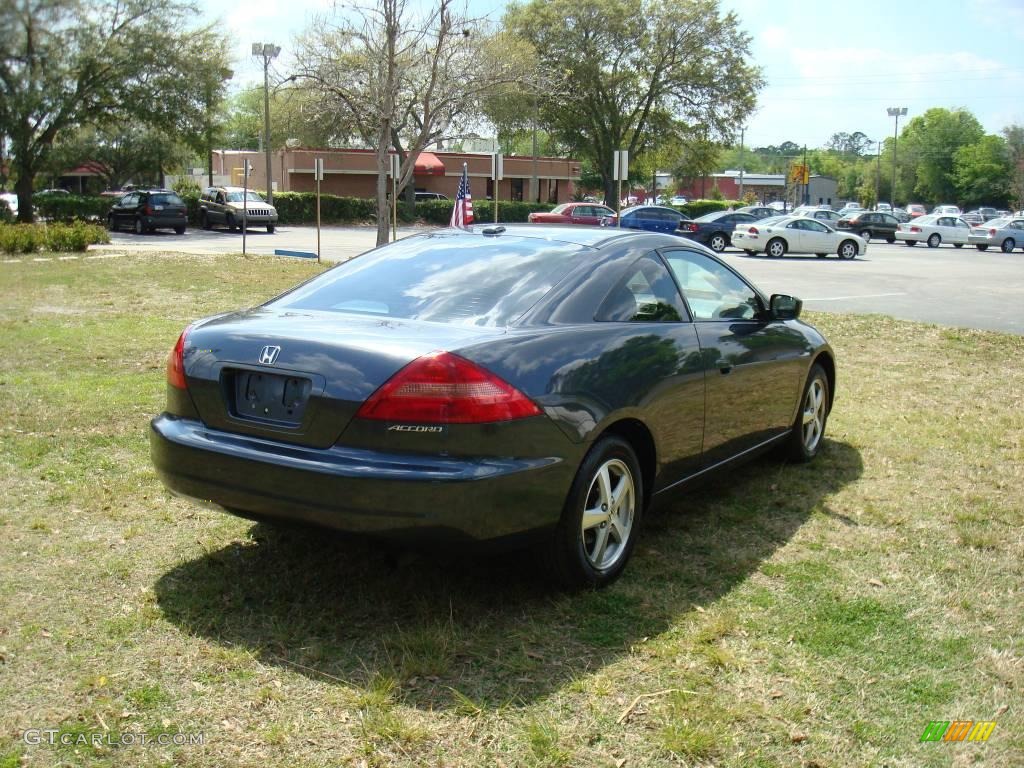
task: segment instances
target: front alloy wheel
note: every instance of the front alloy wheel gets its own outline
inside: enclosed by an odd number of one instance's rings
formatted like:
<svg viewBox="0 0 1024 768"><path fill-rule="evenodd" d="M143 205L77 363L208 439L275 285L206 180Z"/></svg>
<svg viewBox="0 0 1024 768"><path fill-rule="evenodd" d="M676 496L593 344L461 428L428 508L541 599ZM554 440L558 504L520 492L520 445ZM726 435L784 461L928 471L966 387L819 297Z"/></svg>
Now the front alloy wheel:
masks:
<svg viewBox="0 0 1024 768"><path fill-rule="evenodd" d="M725 235L715 233L711 238L709 242L709 246L715 253L721 253L727 246Z"/></svg>
<svg viewBox="0 0 1024 768"><path fill-rule="evenodd" d="M811 368L804 390L800 408L789 439L789 454L792 459L801 462L810 461L820 452L830 407L829 381L822 366L816 363Z"/></svg>
<svg viewBox="0 0 1024 768"><path fill-rule="evenodd" d="M837 255L842 259L852 259L856 257L857 253L857 247L854 242L847 240L840 245Z"/></svg>
<svg viewBox="0 0 1024 768"><path fill-rule="evenodd" d="M568 495L561 519L552 538L542 544L542 552L549 572L561 586L571 589L604 587L614 581L622 572L632 552L643 508L643 489L639 463L630 444L617 436L609 435L600 439L591 449L581 464Z"/></svg>

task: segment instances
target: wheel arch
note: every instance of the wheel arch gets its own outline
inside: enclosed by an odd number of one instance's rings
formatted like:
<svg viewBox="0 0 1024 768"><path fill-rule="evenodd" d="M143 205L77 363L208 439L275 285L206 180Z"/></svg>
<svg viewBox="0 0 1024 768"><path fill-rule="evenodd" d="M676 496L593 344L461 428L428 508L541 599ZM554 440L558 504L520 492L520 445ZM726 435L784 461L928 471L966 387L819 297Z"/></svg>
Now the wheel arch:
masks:
<svg viewBox="0 0 1024 768"><path fill-rule="evenodd" d="M831 353L827 350L823 350L812 360L812 367L815 363L820 365L824 370L828 379L829 391L829 411L831 411L835 395L836 373L835 360Z"/></svg>
<svg viewBox="0 0 1024 768"><path fill-rule="evenodd" d="M655 478L657 471L657 452L655 443L652 433L644 423L634 418L623 418L609 425L599 434L594 443L607 435L613 435L627 441L635 452L640 465L644 494L644 508L648 506L652 497Z"/></svg>

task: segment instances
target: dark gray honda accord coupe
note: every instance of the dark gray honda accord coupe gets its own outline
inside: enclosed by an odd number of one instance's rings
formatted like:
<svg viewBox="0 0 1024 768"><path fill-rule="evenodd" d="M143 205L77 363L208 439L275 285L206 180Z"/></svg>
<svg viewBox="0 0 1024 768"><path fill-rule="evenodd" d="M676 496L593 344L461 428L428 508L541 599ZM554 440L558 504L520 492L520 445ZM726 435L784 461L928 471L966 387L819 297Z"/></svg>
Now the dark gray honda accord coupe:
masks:
<svg viewBox="0 0 1024 768"><path fill-rule="evenodd" d="M466 543L528 540L539 548L554 577L567 587L601 586L618 577L630 556L645 508L695 478L776 446L803 462L819 453L835 389L835 356L821 333L798 319L802 303L786 294L767 297L705 247L671 235L601 228L480 225L409 237L340 264L262 305L197 321L183 331L167 362L167 408L151 425L152 456L159 476L169 489L252 519L299 521L352 532Z"/></svg>

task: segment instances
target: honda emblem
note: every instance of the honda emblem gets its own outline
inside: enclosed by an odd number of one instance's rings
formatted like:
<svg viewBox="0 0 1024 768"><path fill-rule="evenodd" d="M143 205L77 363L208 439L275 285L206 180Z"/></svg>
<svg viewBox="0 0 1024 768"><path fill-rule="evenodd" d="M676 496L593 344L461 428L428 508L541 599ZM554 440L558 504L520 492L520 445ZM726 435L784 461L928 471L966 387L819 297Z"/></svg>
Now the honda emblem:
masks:
<svg viewBox="0 0 1024 768"><path fill-rule="evenodd" d="M259 363L266 365L274 365L281 351L281 346L268 346L263 347L259 355Z"/></svg>

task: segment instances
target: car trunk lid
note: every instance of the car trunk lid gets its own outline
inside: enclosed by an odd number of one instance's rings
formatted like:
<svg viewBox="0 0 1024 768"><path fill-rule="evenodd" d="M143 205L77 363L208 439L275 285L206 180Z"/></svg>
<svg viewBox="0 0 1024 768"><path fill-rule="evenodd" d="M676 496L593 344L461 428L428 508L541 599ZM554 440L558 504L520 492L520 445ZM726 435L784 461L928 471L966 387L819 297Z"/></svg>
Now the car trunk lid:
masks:
<svg viewBox="0 0 1024 768"><path fill-rule="evenodd" d="M189 391L202 421L211 428L321 448L333 446L363 402L398 371L414 359L437 350L450 350L487 337L502 335L504 330L362 316L350 313L275 310L260 308L221 316L191 329L185 354L185 373Z"/></svg>

